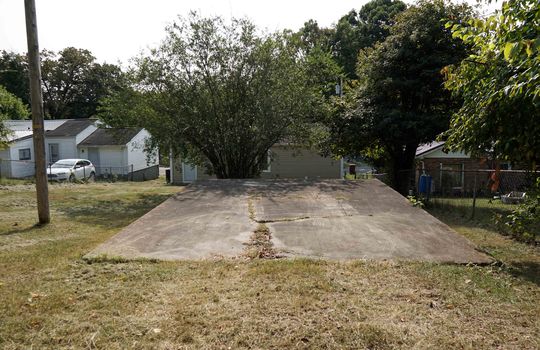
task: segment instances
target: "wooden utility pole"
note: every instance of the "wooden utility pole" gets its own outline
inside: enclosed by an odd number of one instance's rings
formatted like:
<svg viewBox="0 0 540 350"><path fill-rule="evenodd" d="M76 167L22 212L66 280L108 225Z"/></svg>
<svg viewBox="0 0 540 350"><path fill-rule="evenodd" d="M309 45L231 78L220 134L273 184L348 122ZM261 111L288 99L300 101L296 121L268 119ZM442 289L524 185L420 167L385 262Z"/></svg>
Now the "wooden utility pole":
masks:
<svg viewBox="0 0 540 350"><path fill-rule="evenodd" d="M41 75L39 51L37 26L35 0L25 0L25 10L27 37L28 55L30 90L32 118L35 169L38 215L40 224L46 224L50 222L50 216L48 192L48 184L45 154L43 104L41 84Z"/></svg>

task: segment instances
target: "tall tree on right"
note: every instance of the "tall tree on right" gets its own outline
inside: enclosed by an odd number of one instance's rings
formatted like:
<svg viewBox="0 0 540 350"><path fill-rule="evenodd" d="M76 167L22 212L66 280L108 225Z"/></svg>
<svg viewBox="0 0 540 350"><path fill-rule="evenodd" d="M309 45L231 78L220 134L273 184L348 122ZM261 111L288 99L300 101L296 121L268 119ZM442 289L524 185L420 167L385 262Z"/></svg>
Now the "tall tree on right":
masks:
<svg viewBox="0 0 540 350"><path fill-rule="evenodd" d="M384 165L390 176L390 181L394 188L403 193L407 193L416 150L420 143L431 141L439 134L448 128L450 112L456 105L449 93L444 89L442 69L448 65L459 62L466 57L468 50L462 41L453 38L450 29L444 27L445 20L450 19L457 21L467 18L472 14L471 8L465 4L457 5L439 0L419 1L396 17L396 24L390 28L390 35L382 42L360 52L357 69L359 84L354 97L349 96L352 106L333 124L333 131L337 141L337 146L351 154L373 154Z"/></svg>
<svg viewBox="0 0 540 350"><path fill-rule="evenodd" d="M389 29L394 23L396 15L404 11L406 7L405 3L399 0L371 0L362 7L359 11L353 10L341 17L335 27L332 40L332 44L334 48L334 53L336 61L343 67L345 74L352 79L357 79L356 71L357 57L360 50L373 45L377 42L383 41L389 33Z"/></svg>
<svg viewBox="0 0 540 350"><path fill-rule="evenodd" d="M452 148L465 150L471 153L480 153L491 152L495 158L528 164L533 170L540 160L540 7L537 0L513 0L503 3L501 11L488 18L471 20L465 25L449 22L446 27L452 28L454 35L473 47L473 53L457 65L449 67L446 85L453 93L463 99L463 106L453 115L450 128L446 135L448 138L447 145Z"/></svg>

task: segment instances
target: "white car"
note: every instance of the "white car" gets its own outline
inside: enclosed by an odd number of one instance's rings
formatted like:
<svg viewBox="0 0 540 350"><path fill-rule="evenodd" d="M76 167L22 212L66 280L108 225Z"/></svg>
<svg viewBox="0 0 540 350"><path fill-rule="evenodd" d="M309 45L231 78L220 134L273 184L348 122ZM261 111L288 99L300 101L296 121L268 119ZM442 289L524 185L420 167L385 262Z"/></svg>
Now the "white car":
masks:
<svg viewBox="0 0 540 350"><path fill-rule="evenodd" d="M48 177L49 180L58 181L62 181L66 180L71 182L75 180L84 180L82 179L94 180L96 171L94 166L89 160L83 159L62 159L49 166L47 169Z"/></svg>

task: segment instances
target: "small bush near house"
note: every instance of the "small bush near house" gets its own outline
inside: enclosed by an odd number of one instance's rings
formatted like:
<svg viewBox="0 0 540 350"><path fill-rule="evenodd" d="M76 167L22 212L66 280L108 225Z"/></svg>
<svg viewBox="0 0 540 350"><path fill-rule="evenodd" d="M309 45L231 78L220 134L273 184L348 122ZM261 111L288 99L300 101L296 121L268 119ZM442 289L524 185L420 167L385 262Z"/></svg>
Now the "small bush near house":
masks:
<svg viewBox="0 0 540 350"><path fill-rule="evenodd" d="M524 203L521 204L508 215L495 214L495 220L501 233L511 235L517 239L535 244L537 243L537 238L540 231L540 179L538 179L533 193L528 196Z"/></svg>

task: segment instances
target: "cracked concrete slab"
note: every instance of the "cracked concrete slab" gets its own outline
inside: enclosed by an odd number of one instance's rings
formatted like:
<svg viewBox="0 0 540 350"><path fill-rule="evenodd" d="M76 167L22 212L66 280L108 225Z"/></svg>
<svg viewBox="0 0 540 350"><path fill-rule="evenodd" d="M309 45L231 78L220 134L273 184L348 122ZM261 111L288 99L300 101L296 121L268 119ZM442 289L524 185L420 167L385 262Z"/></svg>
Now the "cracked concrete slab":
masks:
<svg viewBox="0 0 540 350"><path fill-rule="evenodd" d="M467 263L486 263L491 261L489 257L477 251L469 241L423 210L412 206L406 199L378 180L347 181L341 180L312 181L228 180L212 180L191 185L183 192L173 197L127 227L117 235L94 250L89 256L104 254L131 258L138 257L165 259L196 259L217 256L231 257L241 255L253 232L259 223L267 223L275 250L287 256L339 259L389 259Z"/></svg>
<svg viewBox="0 0 540 350"><path fill-rule="evenodd" d="M243 253L244 243L248 241L257 224L250 220L248 214L247 192L242 187L232 187L212 186L212 184L195 184L188 187L185 191L173 196L148 213L125 228L119 233L89 253L86 257L94 257L104 255L111 257L138 258L151 258L165 260L188 259L199 259L217 257L234 257Z"/></svg>

